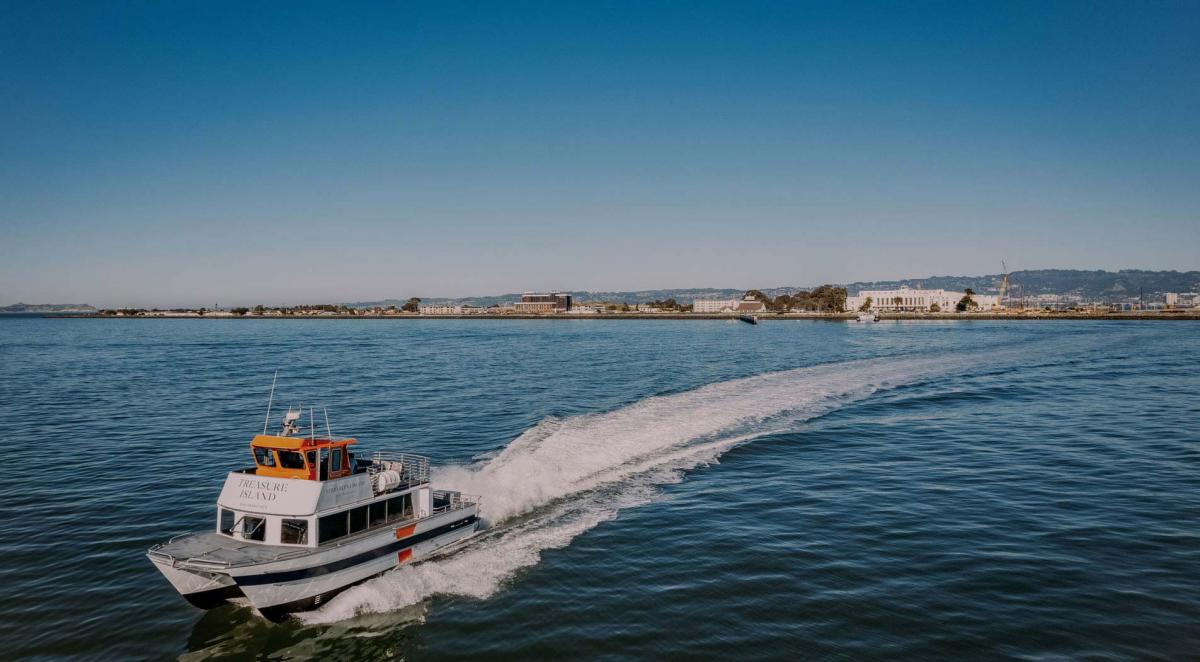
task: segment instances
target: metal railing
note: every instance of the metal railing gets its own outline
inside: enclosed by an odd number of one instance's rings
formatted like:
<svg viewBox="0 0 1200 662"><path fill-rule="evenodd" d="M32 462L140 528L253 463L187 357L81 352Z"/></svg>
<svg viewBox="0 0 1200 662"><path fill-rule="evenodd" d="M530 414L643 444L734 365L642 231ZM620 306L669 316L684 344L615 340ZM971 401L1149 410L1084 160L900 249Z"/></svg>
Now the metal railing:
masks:
<svg viewBox="0 0 1200 662"><path fill-rule="evenodd" d="M472 505L478 506L482 498L476 495L468 495L453 491L441 490L434 490L432 493L431 516L462 509ZM444 502L444 505L436 506L440 502Z"/></svg>
<svg viewBox="0 0 1200 662"><path fill-rule="evenodd" d="M397 471L400 475L401 479L399 483L391 487L389 491L403 489L430 482L430 462L428 457L405 453L374 452L371 457L371 462L367 467L367 472L371 479L373 490L377 492L376 475L388 471Z"/></svg>

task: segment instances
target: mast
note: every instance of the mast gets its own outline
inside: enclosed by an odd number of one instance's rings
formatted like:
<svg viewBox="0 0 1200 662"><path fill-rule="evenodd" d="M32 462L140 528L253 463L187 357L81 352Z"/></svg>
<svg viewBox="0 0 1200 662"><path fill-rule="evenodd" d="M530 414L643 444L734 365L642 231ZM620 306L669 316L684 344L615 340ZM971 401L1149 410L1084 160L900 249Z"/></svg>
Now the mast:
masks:
<svg viewBox="0 0 1200 662"><path fill-rule="evenodd" d="M273 395L279 370L277 367L272 382L266 416L264 422L263 434L266 435L268 431L269 419L270 414L273 401Z"/></svg>

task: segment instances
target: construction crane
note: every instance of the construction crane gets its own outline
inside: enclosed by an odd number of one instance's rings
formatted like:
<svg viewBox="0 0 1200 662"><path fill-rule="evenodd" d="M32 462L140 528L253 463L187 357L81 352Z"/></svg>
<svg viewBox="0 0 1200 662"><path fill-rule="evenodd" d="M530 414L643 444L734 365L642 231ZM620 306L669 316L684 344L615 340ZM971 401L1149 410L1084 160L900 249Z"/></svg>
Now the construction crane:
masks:
<svg viewBox="0 0 1200 662"><path fill-rule="evenodd" d="M1006 264L1002 259L1002 279L999 288L996 307L1003 308L1005 307L1005 297L1009 284L1009 276Z"/></svg>

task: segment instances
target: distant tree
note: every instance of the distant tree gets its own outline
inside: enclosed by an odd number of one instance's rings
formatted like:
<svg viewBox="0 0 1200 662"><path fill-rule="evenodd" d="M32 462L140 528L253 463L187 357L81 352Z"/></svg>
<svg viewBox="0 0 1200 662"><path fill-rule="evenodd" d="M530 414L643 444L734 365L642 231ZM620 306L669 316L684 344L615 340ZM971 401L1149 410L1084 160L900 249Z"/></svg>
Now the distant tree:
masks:
<svg viewBox="0 0 1200 662"><path fill-rule="evenodd" d="M936 313L941 312L941 307L936 302L932 304L931 303L930 308L929 307L930 312Z"/></svg>
<svg viewBox="0 0 1200 662"><path fill-rule="evenodd" d="M771 304L771 299L761 291L753 288L745 293L744 298L757 300L766 304Z"/></svg>
<svg viewBox="0 0 1200 662"><path fill-rule="evenodd" d="M972 296L974 293L971 288L966 288L964 295L956 305L957 312L963 312L978 307Z"/></svg>
<svg viewBox="0 0 1200 662"><path fill-rule="evenodd" d="M859 312L866 312L870 310L873 302L871 296L867 296L863 303L859 308Z"/></svg>
<svg viewBox="0 0 1200 662"><path fill-rule="evenodd" d="M200 316L204 316L208 311L206 308L202 307L197 311Z"/></svg>
<svg viewBox="0 0 1200 662"><path fill-rule="evenodd" d="M237 307L230 310L230 312L236 316L243 316L248 313L251 309L244 307Z"/></svg>
<svg viewBox="0 0 1200 662"><path fill-rule="evenodd" d="M808 292L798 292L793 295L791 309L796 309L837 312L844 312L847 298L847 290L842 287L837 287L826 283Z"/></svg>
<svg viewBox="0 0 1200 662"><path fill-rule="evenodd" d="M786 294L782 294L778 296L771 302L767 304L769 309L781 312L785 312L791 309L796 302L796 300L792 295Z"/></svg>
<svg viewBox="0 0 1200 662"><path fill-rule="evenodd" d="M405 312L418 312L421 299L416 297L411 297L406 303L402 305L401 310Z"/></svg>
<svg viewBox="0 0 1200 662"><path fill-rule="evenodd" d="M823 296L829 310L840 313L845 310L845 306L848 295L846 288L826 285Z"/></svg>
<svg viewBox="0 0 1200 662"><path fill-rule="evenodd" d="M892 302L894 305L899 306L903 303L903 298L899 296L895 296L897 297L893 297Z"/></svg>
<svg viewBox="0 0 1200 662"><path fill-rule="evenodd" d="M647 302L643 305L646 307L653 307L662 310L675 310L679 308L679 305L674 298L669 298L664 300L656 300Z"/></svg>
<svg viewBox="0 0 1200 662"><path fill-rule="evenodd" d="M260 304L254 307L253 311L255 315L259 316L263 315L265 311L265 307Z"/></svg>

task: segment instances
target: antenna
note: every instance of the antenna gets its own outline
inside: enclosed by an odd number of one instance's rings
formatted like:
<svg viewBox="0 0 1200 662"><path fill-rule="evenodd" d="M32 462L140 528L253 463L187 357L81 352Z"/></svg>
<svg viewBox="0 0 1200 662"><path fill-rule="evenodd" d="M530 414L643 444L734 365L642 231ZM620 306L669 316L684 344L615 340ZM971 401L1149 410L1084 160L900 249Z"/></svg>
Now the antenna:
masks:
<svg viewBox="0 0 1200 662"><path fill-rule="evenodd" d="M272 382L266 416L264 422L263 434L266 435L268 430L269 418L273 401L273 395L279 370L277 367Z"/></svg>
<svg viewBox="0 0 1200 662"><path fill-rule="evenodd" d="M310 409L310 440L315 439L315 417L312 406Z"/></svg>
<svg viewBox="0 0 1200 662"><path fill-rule="evenodd" d="M330 441L334 440L333 439L329 422L329 419L326 406L322 408L324 413L327 430L327 436Z"/></svg>

